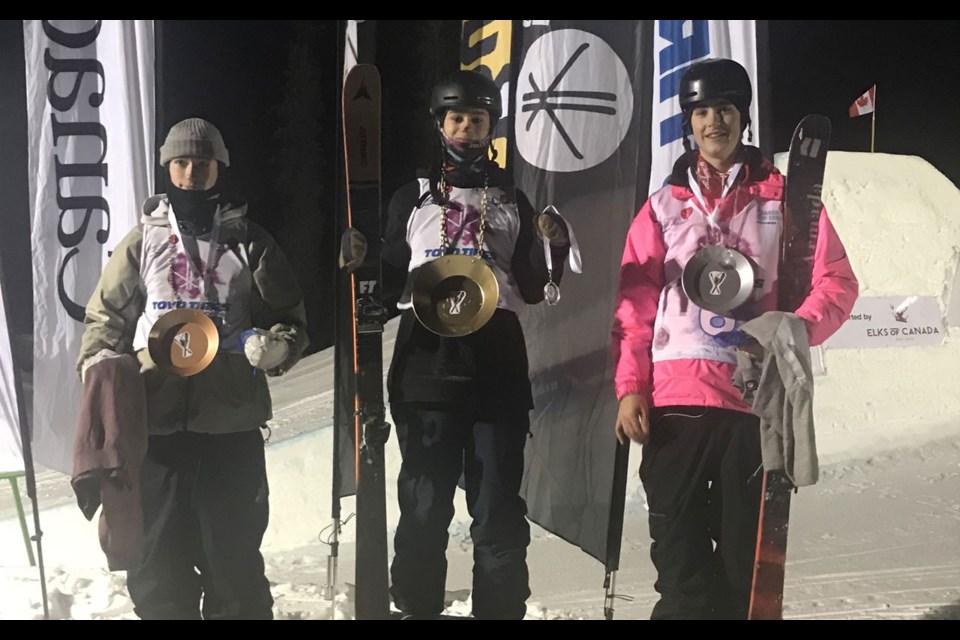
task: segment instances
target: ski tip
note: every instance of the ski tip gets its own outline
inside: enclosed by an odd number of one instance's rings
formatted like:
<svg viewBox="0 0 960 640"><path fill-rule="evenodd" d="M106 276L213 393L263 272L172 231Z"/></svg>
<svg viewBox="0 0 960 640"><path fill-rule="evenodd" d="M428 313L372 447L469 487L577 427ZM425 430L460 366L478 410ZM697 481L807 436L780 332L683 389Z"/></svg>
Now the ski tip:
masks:
<svg viewBox="0 0 960 640"><path fill-rule="evenodd" d="M800 120L795 129L794 137L802 135L802 132L807 130L826 131L830 131L832 124L830 120L827 116L820 114L809 114Z"/></svg>
<svg viewBox="0 0 960 640"><path fill-rule="evenodd" d="M343 88L344 100L356 100L379 105L381 89L381 80L378 67L373 64L356 64L348 70L343 79Z"/></svg>
<svg viewBox="0 0 960 640"><path fill-rule="evenodd" d="M379 69L375 64L367 63L358 63L349 68L345 78L368 77L379 77Z"/></svg>

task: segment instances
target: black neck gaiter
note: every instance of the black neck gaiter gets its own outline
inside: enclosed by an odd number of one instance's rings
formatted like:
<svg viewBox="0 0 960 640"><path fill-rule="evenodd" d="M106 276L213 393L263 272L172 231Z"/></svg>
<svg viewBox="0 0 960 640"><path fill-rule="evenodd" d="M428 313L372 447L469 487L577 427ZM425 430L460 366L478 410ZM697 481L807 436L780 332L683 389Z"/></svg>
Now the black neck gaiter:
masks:
<svg viewBox="0 0 960 640"><path fill-rule="evenodd" d="M167 196L173 208L181 232L196 236L201 236L209 233L212 227L213 220L220 198L220 193L216 186L208 190L184 190L173 185L168 178Z"/></svg>

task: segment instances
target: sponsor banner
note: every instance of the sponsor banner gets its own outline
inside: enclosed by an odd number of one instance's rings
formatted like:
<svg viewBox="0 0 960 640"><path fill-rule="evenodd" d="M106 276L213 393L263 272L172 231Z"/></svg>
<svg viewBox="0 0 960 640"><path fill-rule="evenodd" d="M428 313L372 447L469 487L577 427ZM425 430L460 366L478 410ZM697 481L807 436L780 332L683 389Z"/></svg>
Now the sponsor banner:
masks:
<svg viewBox="0 0 960 640"><path fill-rule="evenodd" d="M513 107L512 98L512 75L511 60L513 41L513 31L516 21L506 20L463 20L460 59L462 69L480 72L493 80L500 90L503 112L494 129L492 142L496 156L496 162L505 169L508 165L508 139L512 126Z"/></svg>
<svg viewBox="0 0 960 640"><path fill-rule="evenodd" d="M857 300L848 319L833 336L823 343L825 348L854 348L899 347L942 344L945 336L945 328L939 302L934 296L889 296L885 297L862 297Z"/></svg>
<svg viewBox="0 0 960 640"><path fill-rule="evenodd" d="M657 20L654 31L653 54L653 87L651 141L652 159L649 186L650 193L663 186L675 162L683 153L682 117L677 98L681 77L692 63L711 58L730 58L742 64L750 76L754 94L750 110L752 125L752 142L745 134L743 142L759 147L760 115L758 89L756 20Z"/></svg>
<svg viewBox="0 0 960 640"><path fill-rule="evenodd" d="M345 38L344 61L343 77L345 79L349 72L358 62L358 37L357 30L358 22L363 22L356 20L347 20L345 26Z"/></svg>
<svg viewBox="0 0 960 640"><path fill-rule="evenodd" d="M582 255L582 275L565 269L560 304L530 306L521 313L528 349L534 401L522 491L531 520L615 569L618 565L627 461L613 434L617 408L610 357L610 328L624 242L630 224L646 197L651 178L651 156L661 170L654 181L659 187L679 153L679 136L651 145L650 131L659 132L675 110L675 87L665 75L677 73L699 58L735 54L754 73L755 46L752 21L692 21L530 20L514 31L515 99L512 161L516 182L539 211L552 204L574 229ZM664 70L652 76L653 67Z"/></svg>
<svg viewBox="0 0 960 640"><path fill-rule="evenodd" d="M152 21L116 20L28 20L24 22L24 37L29 157L28 164L35 316L33 381L34 391L33 455L38 463L63 472L72 472L72 444L81 394L76 364L83 328L84 311L109 253L138 220L140 207L154 183L155 149L154 33Z"/></svg>
<svg viewBox="0 0 960 640"><path fill-rule="evenodd" d="M21 443L19 415L17 400L17 392L13 358L7 323L5 301L4 282L0 278L0 473L23 471L25 468Z"/></svg>
<svg viewBox="0 0 960 640"><path fill-rule="evenodd" d="M513 169L517 184L539 211L552 204L574 229L583 260L582 274L573 273L568 264L561 283L562 299L556 306L541 304L525 308L521 315L528 348L534 402L522 489L530 519L608 565L617 564L623 505L615 499L616 445L613 428L616 408L609 354L610 322L625 234L645 193L648 172L649 76L650 21L550 21L524 21L519 36L522 40L516 74Z"/></svg>

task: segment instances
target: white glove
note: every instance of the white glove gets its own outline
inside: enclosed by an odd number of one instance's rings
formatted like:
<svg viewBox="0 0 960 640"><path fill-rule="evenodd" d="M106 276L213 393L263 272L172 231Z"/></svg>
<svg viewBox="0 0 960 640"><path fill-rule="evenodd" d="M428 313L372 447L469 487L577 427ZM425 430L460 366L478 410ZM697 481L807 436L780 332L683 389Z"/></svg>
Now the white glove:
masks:
<svg viewBox="0 0 960 640"><path fill-rule="evenodd" d="M289 354L289 344L287 340L273 332L260 329L250 329L241 334L244 353L252 366L265 371L270 371L281 365L287 358Z"/></svg>

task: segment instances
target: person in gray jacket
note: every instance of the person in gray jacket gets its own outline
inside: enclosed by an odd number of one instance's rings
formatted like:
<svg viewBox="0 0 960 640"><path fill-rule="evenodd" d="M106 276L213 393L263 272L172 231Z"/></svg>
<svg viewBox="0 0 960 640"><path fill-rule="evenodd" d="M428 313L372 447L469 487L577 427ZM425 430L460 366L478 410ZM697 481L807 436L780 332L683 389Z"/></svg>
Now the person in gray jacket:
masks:
<svg viewBox="0 0 960 640"><path fill-rule="evenodd" d="M204 119L190 118L173 125L159 151L168 184L166 192L146 199L140 221L116 247L86 308L85 329L77 365L81 373L98 361L128 352L138 357L147 399L148 447L140 478L144 523L143 548L134 568L128 571L127 584L138 617L145 619L272 619L272 599L260 547L268 522L268 489L262 429L273 415L266 375L282 375L298 361L308 343L302 293L290 264L267 231L246 218L247 203L222 192L219 178L231 161L219 129ZM151 328L165 313L178 308L197 309L207 314L219 330L219 351L206 369L187 377L156 367L147 348Z"/></svg>

